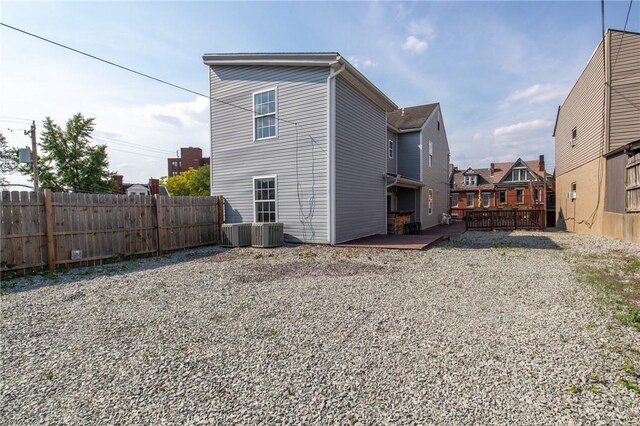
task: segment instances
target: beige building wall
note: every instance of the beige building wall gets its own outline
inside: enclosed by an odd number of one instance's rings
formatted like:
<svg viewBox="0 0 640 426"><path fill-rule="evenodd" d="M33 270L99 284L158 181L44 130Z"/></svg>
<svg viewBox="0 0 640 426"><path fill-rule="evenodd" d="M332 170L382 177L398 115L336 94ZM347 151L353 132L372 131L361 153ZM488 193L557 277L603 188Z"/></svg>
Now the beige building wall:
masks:
<svg viewBox="0 0 640 426"><path fill-rule="evenodd" d="M603 230L604 200L605 184L604 179L606 162L602 156L568 172L556 177L556 219L557 227L573 232L597 235L602 235ZM570 200L568 196L574 182L576 183L576 200Z"/></svg>

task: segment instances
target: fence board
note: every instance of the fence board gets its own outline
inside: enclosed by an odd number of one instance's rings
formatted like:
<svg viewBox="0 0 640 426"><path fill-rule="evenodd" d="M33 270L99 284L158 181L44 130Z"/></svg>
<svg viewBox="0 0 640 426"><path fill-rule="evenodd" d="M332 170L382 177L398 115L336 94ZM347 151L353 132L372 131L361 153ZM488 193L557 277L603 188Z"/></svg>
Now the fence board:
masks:
<svg viewBox="0 0 640 426"><path fill-rule="evenodd" d="M467 211L465 215L466 227L469 230L498 230L503 229L507 230L520 229L532 229L545 230L545 211L537 209L501 209L499 210L479 210Z"/></svg>
<svg viewBox="0 0 640 426"><path fill-rule="evenodd" d="M60 266L69 267L102 263L107 260L127 256L141 256L156 255L161 248L163 253L186 248L219 243L221 215L221 197L200 197L132 196L109 194L44 193L10 192L1 193L0 214L0 242L1 258L0 273L20 273L47 266L53 269ZM71 260L71 250L82 250L82 260Z"/></svg>

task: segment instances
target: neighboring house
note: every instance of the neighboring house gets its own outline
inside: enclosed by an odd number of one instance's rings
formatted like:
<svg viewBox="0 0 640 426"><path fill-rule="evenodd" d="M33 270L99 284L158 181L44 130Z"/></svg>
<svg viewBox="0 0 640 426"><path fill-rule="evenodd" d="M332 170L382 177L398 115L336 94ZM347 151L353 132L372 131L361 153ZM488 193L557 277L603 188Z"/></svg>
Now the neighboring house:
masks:
<svg viewBox="0 0 640 426"><path fill-rule="evenodd" d="M210 158L202 156L202 148L184 147L180 149L180 156L176 158L168 158L168 177L176 176L192 168L196 169L205 165L210 164Z"/></svg>
<svg viewBox="0 0 640 426"><path fill-rule="evenodd" d="M387 233L387 196L404 182L410 179L415 198L410 210L415 219L422 220L429 203L427 196L432 193L431 214L426 216L424 227L437 222L436 191L448 191L419 180L432 175L419 168L405 178L386 174L399 174L389 157L402 154L407 149L413 166L429 162L426 143L403 143L406 134L413 133L422 141L431 130L430 126L441 126L442 135L433 137L433 169L443 169L446 182L447 158L441 154L446 138L438 105L428 107L433 111L420 113L420 125L411 129L388 126L387 115L403 114L392 101L338 53L206 54L202 57L210 72L212 156L211 182L213 190L225 197L225 221L229 223L250 222L283 222L287 241L334 244L370 235Z"/></svg>
<svg viewBox="0 0 640 426"><path fill-rule="evenodd" d="M387 210L391 213L388 220L392 221L394 212L411 212L410 221L420 222L423 229L439 224L443 213L448 213L449 202L448 167L450 155L448 142L439 104L436 103L399 109L387 115L387 172L388 176L387 195Z"/></svg>
<svg viewBox="0 0 640 426"><path fill-rule="evenodd" d="M540 155L538 160L525 161L520 158L514 162L491 163L490 168L460 170L453 168L451 175L451 213L453 217L464 218L466 211L479 208L532 208L546 210L549 197L552 192L552 176L546 172L544 156Z"/></svg>
<svg viewBox="0 0 640 426"><path fill-rule="evenodd" d="M558 111L554 130L556 163L556 207L558 226L574 232L602 235L640 243L640 34L613 30L608 30L604 39L598 46L584 70Z"/></svg>
<svg viewBox="0 0 640 426"><path fill-rule="evenodd" d="M169 194L165 185L160 185L158 179L150 178L148 184L134 183L123 183L123 175L115 175L114 178L116 185L114 193L118 194L135 195L161 195L168 196Z"/></svg>

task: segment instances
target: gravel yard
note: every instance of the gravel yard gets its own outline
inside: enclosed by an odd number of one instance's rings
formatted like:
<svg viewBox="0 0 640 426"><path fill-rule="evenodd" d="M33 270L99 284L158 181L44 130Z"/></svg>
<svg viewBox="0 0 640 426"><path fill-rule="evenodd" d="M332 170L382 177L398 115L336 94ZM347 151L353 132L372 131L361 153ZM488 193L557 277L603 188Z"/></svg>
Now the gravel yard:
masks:
<svg viewBox="0 0 640 426"><path fill-rule="evenodd" d="M3 281L0 323L0 424L150 424L271 423L566 424L640 424L640 389L635 388L640 370L640 331L617 320L599 290L576 279L575 269L588 258L613 256L640 257L640 246L595 237L556 233L468 233L425 252L337 248L305 245L266 250L212 248L70 272ZM637 279L640 271L630 269L631 279Z"/></svg>

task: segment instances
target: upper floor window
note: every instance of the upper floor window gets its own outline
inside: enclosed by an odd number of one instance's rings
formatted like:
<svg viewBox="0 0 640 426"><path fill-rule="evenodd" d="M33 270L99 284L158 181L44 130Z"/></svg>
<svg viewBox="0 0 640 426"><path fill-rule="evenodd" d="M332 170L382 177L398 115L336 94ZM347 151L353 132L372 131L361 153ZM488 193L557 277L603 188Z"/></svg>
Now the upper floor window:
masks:
<svg viewBox="0 0 640 426"><path fill-rule="evenodd" d="M507 195L506 191L500 191L499 194L499 200L500 204L506 204L507 202Z"/></svg>
<svg viewBox="0 0 640 426"><path fill-rule="evenodd" d="M519 168L515 168L512 170L511 179L513 181L525 181L529 180L529 174L527 169L523 167Z"/></svg>
<svg viewBox="0 0 640 426"><path fill-rule="evenodd" d="M477 186L477 175L467 175L465 176L464 177L464 186Z"/></svg>
<svg viewBox="0 0 640 426"><path fill-rule="evenodd" d="M577 127L575 127L572 129L571 140L571 147L574 147L576 143L577 137Z"/></svg>
<svg viewBox="0 0 640 426"><path fill-rule="evenodd" d="M393 140L390 139L388 142L389 148L389 158L391 158L392 160L394 153L394 149Z"/></svg>
<svg viewBox="0 0 640 426"><path fill-rule="evenodd" d="M433 165L433 145L431 141L429 141L428 147L429 151L429 155L428 159L429 167L432 167Z"/></svg>
<svg viewBox="0 0 640 426"><path fill-rule="evenodd" d="M451 196L451 206L454 207L458 207L459 201L459 194L457 193L452 193Z"/></svg>
<svg viewBox="0 0 640 426"><path fill-rule="evenodd" d="M272 89L262 92L254 93L254 140L273 138L277 136L277 119L276 115L277 107L277 96L276 89Z"/></svg>
<svg viewBox="0 0 640 426"><path fill-rule="evenodd" d="M519 204L524 204L524 189L516 189L516 203Z"/></svg>
<svg viewBox="0 0 640 426"><path fill-rule="evenodd" d="M475 194L473 193L468 193L466 194L467 198L466 205L468 207L474 207L474 202Z"/></svg>
<svg viewBox="0 0 640 426"><path fill-rule="evenodd" d="M483 206L486 207L490 207L490 205L491 193L482 193L482 198Z"/></svg>

